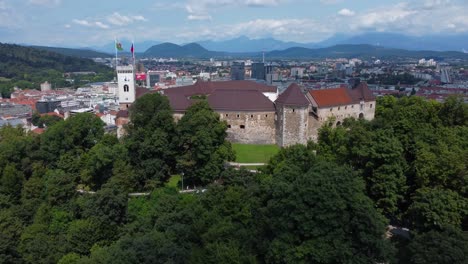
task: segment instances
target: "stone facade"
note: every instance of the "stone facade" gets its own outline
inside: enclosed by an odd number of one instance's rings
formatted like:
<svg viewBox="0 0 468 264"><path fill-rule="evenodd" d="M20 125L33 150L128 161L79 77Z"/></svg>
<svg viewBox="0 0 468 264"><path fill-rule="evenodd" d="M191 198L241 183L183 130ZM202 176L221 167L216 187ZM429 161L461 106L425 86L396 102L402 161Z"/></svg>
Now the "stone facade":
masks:
<svg viewBox="0 0 468 264"><path fill-rule="evenodd" d="M228 126L227 133L227 139L233 142L249 144L276 144L282 147L298 144L305 144L309 141L317 141L318 131L321 126L330 122L334 126L341 125L346 117L361 118L373 120L375 112L375 98L364 83L354 88L339 88L323 90L316 90L305 93L297 84L293 84L289 87L273 102L260 90L272 88L260 86L244 81L220 84L216 83L203 83L169 90L164 93L168 97L172 107L174 120L178 122L184 115L186 109L192 105L191 95L206 95L209 105L220 115L220 119L226 122ZM118 133L120 137L124 132L122 126L128 122L128 111L120 111L116 121L119 128ZM275 92L267 90L265 92Z"/></svg>
<svg viewBox="0 0 468 264"><path fill-rule="evenodd" d="M277 137L277 144L284 147L296 144L306 144L308 140L309 121L308 116L308 107L294 106L287 106L279 104L277 106L277 120L276 124L277 132L276 139Z"/></svg>
<svg viewBox="0 0 468 264"><path fill-rule="evenodd" d="M276 144L275 112L245 112L217 111L220 115L221 120L225 120L228 126L227 132L229 141L234 142L250 144Z"/></svg>

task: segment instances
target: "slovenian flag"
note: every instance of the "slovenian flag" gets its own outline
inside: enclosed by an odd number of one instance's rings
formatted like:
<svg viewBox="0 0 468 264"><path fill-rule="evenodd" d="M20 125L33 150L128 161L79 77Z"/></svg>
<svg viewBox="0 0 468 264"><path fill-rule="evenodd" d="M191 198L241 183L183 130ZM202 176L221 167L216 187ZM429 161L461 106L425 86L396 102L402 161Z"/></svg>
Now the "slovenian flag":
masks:
<svg viewBox="0 0 468 264"><path fill-rule="evenodd" d="M119 51L123 51L123 48L121 43L120 42L116 42L116 49Z"/></svg>
<svg viewBox="0 0 468 264"><path fill-rule="evenodd" d="M134 45L133 42L130 50L133 56L134 52Z"/></svg>

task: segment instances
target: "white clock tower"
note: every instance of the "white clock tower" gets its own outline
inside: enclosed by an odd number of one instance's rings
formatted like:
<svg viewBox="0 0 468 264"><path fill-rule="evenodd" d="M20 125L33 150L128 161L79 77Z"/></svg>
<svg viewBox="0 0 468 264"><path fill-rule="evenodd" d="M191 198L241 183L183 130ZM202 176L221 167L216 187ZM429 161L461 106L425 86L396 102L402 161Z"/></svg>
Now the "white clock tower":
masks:
<svg viewBox="0 0 468 264"><path fill-rule="evenodd" d="M124 110L128 109L135 100L136 95L135 88L135 78L133 66L117 66L118 91L120 110Z"/></svg>

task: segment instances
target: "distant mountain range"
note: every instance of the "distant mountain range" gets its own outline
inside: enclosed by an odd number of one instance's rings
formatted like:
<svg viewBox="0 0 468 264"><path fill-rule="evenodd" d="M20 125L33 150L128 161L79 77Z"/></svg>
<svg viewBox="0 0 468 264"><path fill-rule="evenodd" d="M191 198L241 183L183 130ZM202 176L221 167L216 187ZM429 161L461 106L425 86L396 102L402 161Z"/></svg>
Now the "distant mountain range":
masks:
<svg viewBox="0 0 468 264"><path fill-rule="evenodd" d="M229 40L223 41L199 41L198 43L209 50L229 52L255 52L281 50L294 47L313 48L323 48L336 45L349 44L367 44L377 46L384 46L388 48L393 48L411 50L457 51L468 50L468 34L452 35L434 35L417 37L394 33L371 32L353 36L342 34L337 34L330 38L320 42L310 43L286 42L271 38L253 39L243 36Z"/></svg>
<svg viewBox="0 0 468 264"><path fill-rule="evenodd" d="M403 58L407 57L414 58L432 58L440 60L451 58L468 59L468 54L454 51L441 52L437 51L413 51L401 49L387 48L380 46L376 46L365 44L346 44L323 48L315 48L295 47L282 50L277 50L268 52L264 55L270 59L298 59L331 58L382 58ZM171 43L164 43L153 46L141 55L147 57L166 58L234 58L259 58L263 55L259 52L245 53L239 53L215 51L211 51L196 43L192 43L184 45L179 45Z"/></svg>
<svg viewBox="0 0 468 264"><path fill-rule="evenodd" d="M272 38L251 39L245 36L241 36L233 39L221 41L205 40L196 42L206 49L213 51L237 53L267 52L275 50L282 50L295 47L312 48L324 48L336 45L349 44L367 44L377 46L383 46L389 48L412 50L454 51L459 51L468 50L468 34L448 35L440 35L412 36L397 33L375 32L370 32L357 35L352 35L340 33L320 42L303 43L288 41L283 41ZM101 46L96 46L86 47L84 48L112 54L115 52L115 43L111 42ZM136 52L142 52L157 44L161 44L161 41L144 41L135 43ZM121 40L124 51L129 52L132 42L128 40Z"/></svg>
<svg viewBox="0 0 468 264"><path fill-rule="evenodd" d="M114 54L115 52L115 42L111 42L101 46L94 46L87 47L85 48L90 49L107 53ZM159 41L144 41L140 42L134 42L135 50L138 52L145 51L151 47L162 42ZM118 41L122 44L122 48L125 50L122 52L130 52L131 44L132 46L132 41L124 39L125 40L120 40Z"/></svg>
<svg viewBox="0 0 468 264"><path fill-rule="evenodd" d="M176 58L203 58L218 57L223 55L223 52L210 51L206 49L200 45L196 43L192 43L184 45L179 45L171 43L161 43L163 44L158 44L151 47L142 54L142 56L149 57L160 57L169 58L169 57Z"/></svg>
<svg viewBox="0 0 468 264"><path fill-rule="evenodd" d="M293 47L316 47L315 44L311 44L294 42L284 42L273 38L253 39L243 36L237 38L224 41L213 41L209 40L196 42L208 50L226 52L242 53L249 52L257 52L287 49Z"/></svg>
<svg viewBox="0 0 468 264"><path fill-rule="evenodd" d="M459 59L468 60L468 54L462 52L452 51L419 51L389 48L364 44L344 44L342 45L337 45L330 47L313 49L296 47L287 49L286 50L272 51L266 54L270 58L283 58L292 59L301 58L305 59L324 58L375 58L379 59L400 58L432 58L437 60L452 59Z"/></svg>

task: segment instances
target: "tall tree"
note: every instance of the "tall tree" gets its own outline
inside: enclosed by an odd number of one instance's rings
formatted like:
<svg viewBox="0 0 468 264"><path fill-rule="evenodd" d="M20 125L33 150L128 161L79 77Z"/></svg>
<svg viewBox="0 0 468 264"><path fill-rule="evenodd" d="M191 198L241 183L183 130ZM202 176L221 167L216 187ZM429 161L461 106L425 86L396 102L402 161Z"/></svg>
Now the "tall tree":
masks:
<svg viewBox="0 0 468 264"><path fill-rule="evenodd" d="M220 177L220 175L224 168L224 162L235 158L230 143L225 139L227 135L226 131L227 125L225 122L221 121L219 115L212 110L206 101L203 100L191 106L182 118L177 125L177 133L178 137L177 141L178 151L179 155L177 161L178 170L184 174L184 179L190 184L207 184Z"/></svg>
<svg viewBox="0 0 468 264"><path fill-rule="evenodd" d="M124 140L128 150L130 163L134 168L137 175L139 186L148 189L160 186L169 179L173 167L175 162L173 147L173 141L175 133L175 126L171 110L168 99L160 94L155 93L153 94L147 94L137 99L130 109L130 123L127 128L127 135Z"/></svg>
<svg viewBox="0 0 468 264"><path fill-rule="evenodd" d="M261 247L265 251L266 262L273 263L347 263L351 260L357 263L387 262L392 251L388 243L383 236L385 229L385 220L378 212L371 201L364 193L364 183L349 168L338 166L333 163L317 161L306 174L298 173L293 179L290 175L283 177L282 171L276 172L266 188L265 198L265 205L261 222L265 227L264 233L265 241Z"/></svg>

